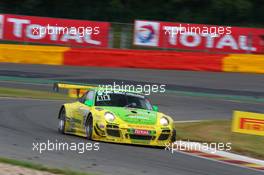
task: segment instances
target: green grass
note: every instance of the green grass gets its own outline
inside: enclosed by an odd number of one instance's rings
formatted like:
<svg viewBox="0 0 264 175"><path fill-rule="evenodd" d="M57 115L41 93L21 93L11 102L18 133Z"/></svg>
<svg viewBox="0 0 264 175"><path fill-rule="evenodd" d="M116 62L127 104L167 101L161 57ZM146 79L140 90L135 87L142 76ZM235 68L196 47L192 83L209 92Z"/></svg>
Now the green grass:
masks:
<svg viewBox="0 0 264 175"><path fill-rule="evenodd" d="M31 169L42 171L49 172L54 174L69 175L93 175L89 173L90 174L86 173L78 172L67 169L64 170L55 168L49 168L45 166L38 164L32 163L30 162L17 160L5 158L0 158L0 162L3 163L14 165Z"/></svg>
<svg viewBox="0 0 264 175"><path fill-rule="evenodd" d="M179 140L188 140L192 141L212 143L213 142L221 143L225 143L229 142L232 143L232 152L244 155L261 159L264 159L264 137L262 136L249 135L247 134L233 133L231 130L231 120L216 120L212 121L205 121L189 123L174 123L177 131L177 135Z"/></svg>
<svg viewBox="0 0 264 175"><path fill-rule="evenodd" d="M61 94L52 92L44 91L30 90L26 89L22 89L8 88L0 87L0 96L3 97L14 97L25 98L42 99L59 100L69 100L70 98L65 94Z"/></svg>

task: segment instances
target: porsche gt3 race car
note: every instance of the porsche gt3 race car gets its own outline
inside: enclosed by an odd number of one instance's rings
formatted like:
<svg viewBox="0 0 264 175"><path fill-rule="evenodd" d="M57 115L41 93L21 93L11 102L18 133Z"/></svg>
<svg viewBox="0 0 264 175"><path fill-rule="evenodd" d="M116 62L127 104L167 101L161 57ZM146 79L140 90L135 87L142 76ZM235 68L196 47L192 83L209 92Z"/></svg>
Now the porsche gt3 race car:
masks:
<svg viewBox="0 0 264 175"><path fill-rule="evenodd" d="M85 137L90 140L131 144L158 146L164 146L169 143L174 142L176 138L176 131L173 126L173 119L170 117L158 111L158 106L152 106L148 99L143 95L126 91L102 91L95 87L74 85L60 84L62 88L76 89L79 93L81 88L87 90L78 98L76 102L63 104L60 109L58 117L59 121L58 129L60 133L72 134Z"/></svg>

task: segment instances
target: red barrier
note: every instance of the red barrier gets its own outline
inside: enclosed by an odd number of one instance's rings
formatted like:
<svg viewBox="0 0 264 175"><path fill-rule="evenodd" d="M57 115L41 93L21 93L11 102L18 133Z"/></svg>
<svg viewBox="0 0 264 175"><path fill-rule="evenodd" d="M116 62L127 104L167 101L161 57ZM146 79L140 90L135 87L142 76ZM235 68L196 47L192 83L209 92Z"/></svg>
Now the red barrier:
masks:
<svg viewBox="0 0 264 175"><path fill-rule="evenodd" d="M112 67L118 67L139 68L162 69L188 70L205 71L221 71L222 63L222 58L227 55L219 54L195 53L186 52L158 51L134 50L128 50L106 49L72 49L65 52L64 59L64 65L87 66Z"/></svg>

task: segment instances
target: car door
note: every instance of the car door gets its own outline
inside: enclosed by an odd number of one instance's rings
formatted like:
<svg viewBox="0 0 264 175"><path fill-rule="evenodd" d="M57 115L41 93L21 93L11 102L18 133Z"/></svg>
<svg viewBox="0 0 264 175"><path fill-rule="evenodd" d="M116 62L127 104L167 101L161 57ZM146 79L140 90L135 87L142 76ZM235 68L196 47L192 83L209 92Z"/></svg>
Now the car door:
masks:
<svg viewBox="0 0 264 175"><path fill-rule="evenodd" d="M84 133L85 132L84 127L84 122L86 118L90 111L90 107L84 104L86 100L93 100L94 95L94 91L86 91L88 92L84 93L82 97L78 99L78 101L76 107L74 111L74 118L76 130L77 131L80 133Z"/></svg>

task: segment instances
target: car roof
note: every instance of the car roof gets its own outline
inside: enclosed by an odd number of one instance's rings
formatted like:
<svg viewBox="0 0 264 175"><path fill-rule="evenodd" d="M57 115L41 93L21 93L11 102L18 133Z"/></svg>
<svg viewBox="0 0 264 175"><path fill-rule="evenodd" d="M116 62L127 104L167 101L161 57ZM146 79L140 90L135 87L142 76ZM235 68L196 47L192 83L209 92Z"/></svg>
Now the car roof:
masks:
<svg viewBox="0 0 264 175"><path fill-rule="evenodd" d="M101 91L102 92L109 92L124 93L129 93L137 95L146 96L142 93L140 93L136 91L126 90L123 89L123 90L118 89L120 90L113 89L115 90L110 90L106 88L98 87L94 87L96 88L91 88L91 90L93 90L97 92Z"/></svg>

